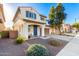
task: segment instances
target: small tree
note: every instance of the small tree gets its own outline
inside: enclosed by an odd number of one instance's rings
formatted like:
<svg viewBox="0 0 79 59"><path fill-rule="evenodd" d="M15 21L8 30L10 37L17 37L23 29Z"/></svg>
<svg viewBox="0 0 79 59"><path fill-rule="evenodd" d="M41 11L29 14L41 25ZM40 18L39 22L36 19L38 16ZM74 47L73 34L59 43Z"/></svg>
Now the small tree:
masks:
<svg viewBox="0 0 79 59"><path fill-rule="evenodd" d="M61 3L58 3L55 10L56 14L56 25L58 29L60 34L61 34L61 29L60 31L63 21L64 21L66 17L66 13L65 12L64 13L65 9Z"/></svg>
<svg viewBox="0 0 79 59"><path fill-rule="evenodd" d="M52 29L56 27L55 22L55 11L54 6L51 6L48 17L49 18L49 22L50 26Z"/></svg>
<svg viewBox="0 0 79 59"><path fill-rule="evenodd" d="M77 29L79 29L79 22L77 22L71 25Z"/></svg>
<svg viewBox="0 0 79 59"><path fill-rule="evenodd" d="M73 23L72 26L72 27L76 28L76 34L78 29L79 31L79 22L75 22L77 23Z"/></svg>
<svg viewBox="0 0 79 59"><path fill-rule="evenodd" d="M55 9L52 5L52 7L50 9L48 17L49 17L49 23L51 27L59 30L59 34L61 34L61 30L60 30L63 22L66 17L66 13L65 12L64 13L65 9L61 3L58 3Z"/></svg>

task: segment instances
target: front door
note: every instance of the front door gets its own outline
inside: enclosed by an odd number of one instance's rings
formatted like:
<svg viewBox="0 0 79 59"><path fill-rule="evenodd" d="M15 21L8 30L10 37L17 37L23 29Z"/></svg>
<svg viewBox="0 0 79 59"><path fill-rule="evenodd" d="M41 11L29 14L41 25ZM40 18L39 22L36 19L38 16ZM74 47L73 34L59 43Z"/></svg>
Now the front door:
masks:
<svg viewBox="0 0 79 59"><path fill-rule="evenodd" d="M38 26L34 25L34 36L37 36L37 27Z"/></svg>

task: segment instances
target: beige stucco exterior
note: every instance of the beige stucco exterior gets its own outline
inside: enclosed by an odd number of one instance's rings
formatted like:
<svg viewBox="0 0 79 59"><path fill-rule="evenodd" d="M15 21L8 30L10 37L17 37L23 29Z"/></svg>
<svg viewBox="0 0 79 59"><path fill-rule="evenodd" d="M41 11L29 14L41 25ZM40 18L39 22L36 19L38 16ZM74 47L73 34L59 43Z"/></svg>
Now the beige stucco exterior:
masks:
<svg viewBox="0 0 79 59"><path fill-rule="evenodd" d="M0 32L5 30L5 27L3 23L0 23Z"/></svg>
<svg viewBox="0 0 79 59"><path fill-rule="evenodd" d="M27 31L25 29L24 32L27 32L29 33L25 36L27 36L27 39L30 34L33 36L34 33L33 32L34 25L35 25L39 26L37 28L38 32L37 30L37 36L44 36L44 33L42 35L40 32L40 27L41 29L42 27L41 32L44 32L44 30L45 26L46 25L33 22L30 22L24 21L20 19L21 20L19 20L14 24L14 28L12 29L17 30L18 30L19 35L20 34L23 33L23 26L25 25L29 26L30 25L31 26L30 29L29 29L26 27L24 28L28 29Z"/></svg>
<svg viewBox="0 0 79 59"><path fill-rule="evenodd" d="M40 14L34 9L30 7L19 7L13 20L14 24L13 26L13 30L17 30L18 31L18 35L22 35L26 37L28 40L28 37L29 35L34 36L34 26L37 26L37 36L45 36L45 30L44 32L45 28L45 19L47 17L43 16L41 16L45 18L43 20L40 20ZM25 13L27 12L25 11L29 11L36 14L36 19L28 18L27 18Z"/></svg>
<svg viewBox="0 0 79 59"><path fill-rule="evenodd" d="M5 30L5 25L4 24L5 20L3 11L3 7L1 3L0 6L0 32Z"/></svg>

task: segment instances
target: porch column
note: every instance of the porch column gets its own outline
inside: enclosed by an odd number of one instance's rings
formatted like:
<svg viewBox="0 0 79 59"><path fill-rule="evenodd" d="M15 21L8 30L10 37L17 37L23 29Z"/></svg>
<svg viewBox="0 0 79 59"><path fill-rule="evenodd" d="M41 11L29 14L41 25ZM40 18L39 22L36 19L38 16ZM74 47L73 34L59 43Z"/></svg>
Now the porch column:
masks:
<svg viewBox="0 0 79 59"><path fill-rule="evenodd" d="M38 36L40 36L40 27L38 27L37 32Z"/></svg>
<svg viewBox="0 0 79 59"><path fill-rule="evenodd" d="M22 32L19 34L22 35L26 38L25 40L29 39L28 38L28 24L24 24L22 28Z"/></svg>
<svg viewBox="0 0 79 59"><path fill-rule="evenodd" d="M23 30L25 38L26 38L27 41L28 37L28 24L25 24L24 26L24 30Z"/></svg>
<svg viewBox="0 0 79 59"><path fill-rule="evenodd" d="M42 32L42 36L45 36L45 32L44 34L45 30L45 25L42 25L41 32Z"/></svg>

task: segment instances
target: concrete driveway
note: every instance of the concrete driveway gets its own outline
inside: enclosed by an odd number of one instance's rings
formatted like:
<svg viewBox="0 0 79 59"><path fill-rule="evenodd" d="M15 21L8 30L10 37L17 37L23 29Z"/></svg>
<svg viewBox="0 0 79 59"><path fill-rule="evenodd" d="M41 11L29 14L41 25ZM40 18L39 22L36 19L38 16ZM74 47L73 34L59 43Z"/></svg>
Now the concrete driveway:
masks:
<svg viewBox="0 0 79 59"><path fill-rule="evenodd" d="M66 36L60 35L52 35L45 37L40 37L43 39L55 38L56 39L68 41L70 41L75 37L70 36Z"/></svg>

